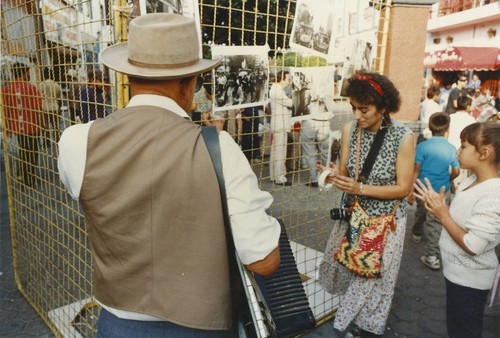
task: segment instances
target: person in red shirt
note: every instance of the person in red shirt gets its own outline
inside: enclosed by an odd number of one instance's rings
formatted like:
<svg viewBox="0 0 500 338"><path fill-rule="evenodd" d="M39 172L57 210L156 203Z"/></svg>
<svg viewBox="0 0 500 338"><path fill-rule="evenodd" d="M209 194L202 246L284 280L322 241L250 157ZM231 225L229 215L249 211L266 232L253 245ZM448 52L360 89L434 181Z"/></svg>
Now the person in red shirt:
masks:
<svg viewBox="0 0 500 338"><path fill-rule="evenodd" d="M5 86L2 90L3 95L4 111L6 122L6 131L8 136L15 135L19 146L19 162L17 174L17 179L22 182L32 187L37 187L35 171L38 160L38 140L41 130L40 126L42 110L42 99L38 90L35 85L29 83L29 67L21 63L15 63L12 68L14 75L14 80Z"/></svg>

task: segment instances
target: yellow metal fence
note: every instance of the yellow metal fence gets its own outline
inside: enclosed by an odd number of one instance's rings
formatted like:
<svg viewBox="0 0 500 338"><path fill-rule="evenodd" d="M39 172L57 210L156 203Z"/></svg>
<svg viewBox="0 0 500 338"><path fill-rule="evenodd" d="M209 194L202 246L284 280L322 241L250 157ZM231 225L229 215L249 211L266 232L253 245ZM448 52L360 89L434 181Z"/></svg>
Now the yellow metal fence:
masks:
<svg viewBox="0 0 500 338"><path fill-rule="evenodd" d="M128 20L144 11L171 11L167 1L85 1L63 2L55 0L28 1L6 0L1 3L1 90L2 135L7 183L15 276L18 288L57 336L69 337L93 337L99 308L92 299L92 260L81 208L68 194L59 179L57 168L57 141L61 132L70 125L80 123L82 111L93 110L105 115L126 104L128 97L127 78L103 68L99 61L98 52L107 45L126 41ZM365 43L359 36L369 33L375 37L370 68L375 71L383 68L388 23L390 11L390 1L346 1L330 0L316 1L324 7L310 14L319 16L323 12L337 14L327 23L343 34L339 40L333 33L328 39L337 39L330 48L347 50L345 59L333 63L328 58L303 52L290 47L294 43L298 45L308 37L301 37L297 27L297 15L304 15L300 8L313 8L313 1L277 0L271 1L201 0L190 8L199 11L203 43L231 46L268 45L269 78L285 69L298 74L302 68L334 66L344 70L336 76L347 77L353 69L345 60L356 55L345 44L354 40ZM332 224L328 211L340 201L338 192L324 192L308 185L310 172L304 160L299 117L288 136L287 159L287 177L293 186L285 187L271 183L269 172L272 135L268 128L269 112L263 108L263 115L257 117L261 128L250 133L258 138L259 157L250 160L262 189L272 193L274 202L268 213L284 220L312 309L319 324L332 316L339 301L339 296L327 294L317 282L317 270ZM6 98L8 84L25 68L29 71L28 81L39 89L41 102L46 103L56 90L46 91L41 90L49 77L57 85L57 110L37 104L30 114L37 117L35 122L24 116L24 127L33 124L33 132L21 132L14 127L18 122L17 105L35 99L23 97ZM330 121L330 156L335 159L340 126L350 119L350 106L340 95L340 82L327 89L328 110L334 114ZM243 122L237 108L224 113L228 130L238 143L246 136L240 127ZM82 88L88 88L90 82L99 82L98 96L80 96ZM215 72L208 84L215 86ZM189 4L184 1L178 9Z"/></svg>

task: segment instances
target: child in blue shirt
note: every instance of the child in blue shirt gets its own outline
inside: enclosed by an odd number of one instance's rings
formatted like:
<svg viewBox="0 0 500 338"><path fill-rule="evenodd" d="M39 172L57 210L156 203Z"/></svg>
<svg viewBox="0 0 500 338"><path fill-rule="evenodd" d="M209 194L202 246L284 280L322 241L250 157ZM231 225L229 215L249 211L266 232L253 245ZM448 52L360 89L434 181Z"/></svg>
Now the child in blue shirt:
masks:
<svg viewBox="0 0 500 338"><path fill-rule="evenodd" d="M448 114L444 113L434 113L429 120L429 128L432 133L432 137L425 141L418 144L416 150L415 158L414 181L418 178L423 181L426 176L435 190L439 191L442 186L445 186L447 203L448 205L450 201L450 189L453 179L459 175L460 170L455 147L447 140L447 135L449 130L450 118ZM438 219L431 213L426 211L424 204L421 200L417 200L417 211L415 217L416 221L412 229L414 242L419 243L424 232L427 240L426 247L426 255L421 257L421 262L431 269L436 270L440 270L440 264L439 239L442 227ZM412 205L415 199L413 192L409 197L409 201Z"/></svg>

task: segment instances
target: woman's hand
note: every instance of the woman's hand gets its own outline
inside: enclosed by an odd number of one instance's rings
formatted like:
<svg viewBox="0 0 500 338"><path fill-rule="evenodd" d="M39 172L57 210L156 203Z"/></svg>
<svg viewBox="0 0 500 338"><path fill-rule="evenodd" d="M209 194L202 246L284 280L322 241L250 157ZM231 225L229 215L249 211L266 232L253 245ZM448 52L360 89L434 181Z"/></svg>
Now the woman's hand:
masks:
<svg viewBox="0 0 500 338"><path fill-rule="evenodd" d="M325 184L332 184L338 189L348 194L357 195L361 193L361 184L356 181L352 178L340 174L338 166L334 162L330 162L329 166L328 168L322 165L319 160L317 163L317 169L320 174L325 170L329 170L330 174L325 178Z"/></svg>
<svg viewBox="0 0 500 338"><path fill-rule="evenodd" d="M331 183L338 189L344 192L345 193L352 195L358 195L362 193L361 190L361 184L350 177L338 174L333 178Z"/></svg>
<svg viewBox="0 0 500 338"><path fill-rule="evenodd" d="M415 196L424 202L426 209L435 215L439 219L442 221L445 218L449 217L449 210L448 206L446 202L445 193L445 188L441 186L439 193L433 190L432 186L428 178L425 178L425 185L419 178L414 185L415 189Z"/></svg>
<svg viewBox="0 0 500 338"><path fill-rule="evenodd" d="M449 208L446 202L444 185L440 190L439 193L435 192L432 187L429 180L425 177L425 185L421 180L417 179L416 183L414 184L416 192L415 191L415 196L421 200L424 201L426 209L434 214L442 224L444 228L453 239L464 251L473 256L476 254L470 250L464 242L464 238L467 232L458 225L451 216L449 212Z"/></svg>
<svg viewBox="0 0 500 338"><path fill-rule="evenodd" d="M407 200L410 205L413 205L414 201L415 203L416 197L414 192L412 189L412 192L408 195Z"/></svg>
<svg viewBox="0 0 500 338"><path fill-rule="evenodd" d="M334 162L330 162L329 165L329 167L326 167L321 164L321 161L317 161L317 170L320 176L322 172L328 169L330 172L330 173L325 179L325 183L332 183L335 176L339 174L339 170L337 166Z"/></svg>

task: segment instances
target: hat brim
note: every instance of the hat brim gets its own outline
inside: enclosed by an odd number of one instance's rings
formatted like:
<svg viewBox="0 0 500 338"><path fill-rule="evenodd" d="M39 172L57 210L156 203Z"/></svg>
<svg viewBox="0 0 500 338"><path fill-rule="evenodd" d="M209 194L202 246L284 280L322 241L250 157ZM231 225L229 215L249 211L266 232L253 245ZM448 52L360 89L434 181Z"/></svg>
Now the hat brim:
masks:
<svg viewBox="0 0 500 338"><path fill-rule="evenodd" d="M187 66L175 68L158 68L142 67L131 64L128 60L128 52L127 43L122 43L105 48L100 54L101 61L108 67L121 73L139 78L155 79L159 80L166 79L171 79L187 77L207 72L218 66L222 60L221 56L216 60L201 59L195 64Z"/></svg>

